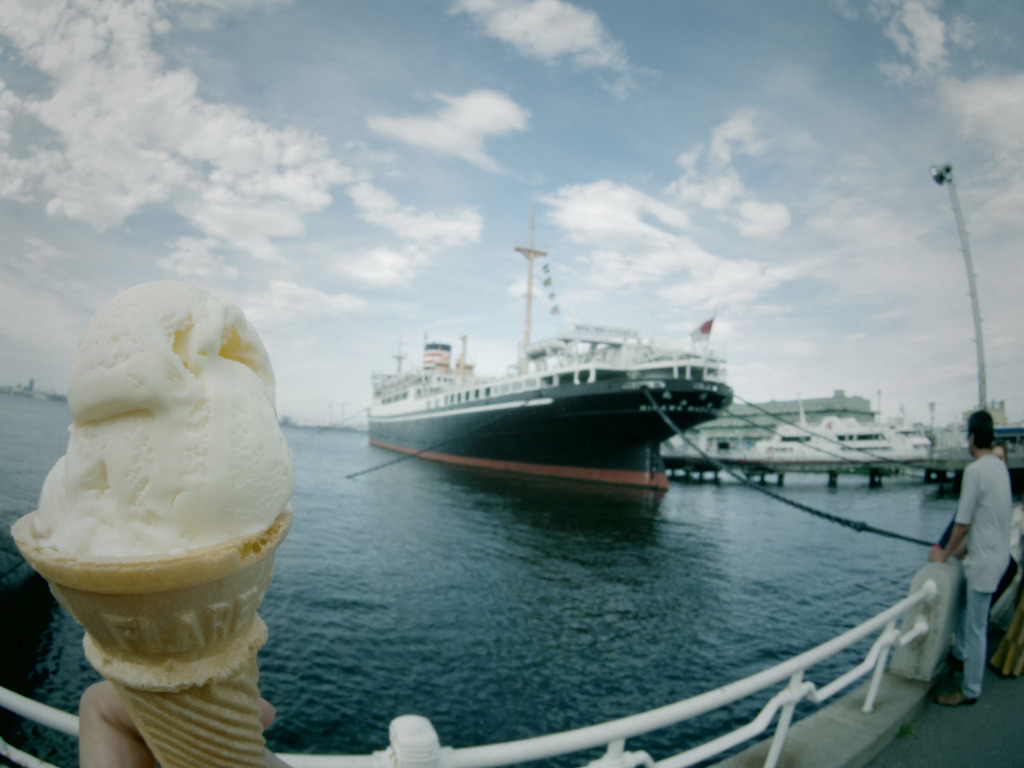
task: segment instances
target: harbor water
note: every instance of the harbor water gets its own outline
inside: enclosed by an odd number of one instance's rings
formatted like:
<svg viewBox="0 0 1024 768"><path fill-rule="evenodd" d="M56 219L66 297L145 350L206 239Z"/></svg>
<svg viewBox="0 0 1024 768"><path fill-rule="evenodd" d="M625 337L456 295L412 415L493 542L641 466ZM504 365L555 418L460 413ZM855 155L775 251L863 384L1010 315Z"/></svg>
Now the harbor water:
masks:
<svg viewBox="0 0 1024 768"><path fill-rule="evenodd" d="M277 721L267 734L270 748L286 752L365 754L386 747L390 720L412 712L430 718L445 746L462 747L524 738L601 722L667 704L734 681L826 641L903 597L928 552L919 545L859 532L825 521L734 482L673 485L663 494L492 474L411 460L371 447L361 432L285 428L295 461L294 527L276 558L275 576L261 612L270 629L270 641L260 653L261 693L277 707ZM37 582L3 594L2 684L58 708L74 712L82 689L98 679L81 652L82 631ZM782 493L807 506L917 538L936 540L956 506L914 477L886 478L881 489L869 488L866 476L845 476L831 489L822 475L788 475ZM5 524L34 509L45 474L66 448L67 404L0 394L0 513ZM752 718L769 694L627 744L659 757L705 740ZM58 765L75 766L75 741L4 715L0 719L2 738ZM858 661L866 645L811 670L807 678L822 685ZM15 559L3 552L2 571L17 568Z"/></svg>

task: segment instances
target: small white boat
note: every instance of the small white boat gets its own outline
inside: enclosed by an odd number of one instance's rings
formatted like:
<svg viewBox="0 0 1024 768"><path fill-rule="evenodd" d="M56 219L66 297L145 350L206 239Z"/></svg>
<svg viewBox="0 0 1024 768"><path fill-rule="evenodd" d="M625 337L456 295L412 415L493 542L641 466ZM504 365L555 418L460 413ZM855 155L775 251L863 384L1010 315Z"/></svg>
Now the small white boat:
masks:
<svg viewBox="0 0 1024 768"><path fill-rule="evenodd" d="M737 464L776 467L798 470L842 469L854 466L875 467L888 464L912 464L924 462L929 456L931 442L921 431L911 428L860 422L851 417L827 416L816 425L798 424L781 424L771 436L755 443L748 448L729 449L728 454L729 461Z"/></svg>

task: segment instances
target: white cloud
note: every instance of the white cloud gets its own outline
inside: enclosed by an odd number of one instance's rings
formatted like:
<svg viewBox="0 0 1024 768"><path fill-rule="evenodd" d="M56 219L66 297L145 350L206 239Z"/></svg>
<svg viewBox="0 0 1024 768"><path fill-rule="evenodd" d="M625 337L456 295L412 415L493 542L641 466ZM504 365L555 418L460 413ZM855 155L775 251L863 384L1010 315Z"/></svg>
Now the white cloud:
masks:
<svg viewBox="0 0 1024 768"><path fill-rule="evenodd" d="M150 204L170 204L198 231L261 259L280 259L273 239L304 232L303 215L323 209L331 202L329 187L350 178L350 172L332 159L323 139L292 129L275 129L257 121L238 107L207 102L198 95L198 79L188 70L170 71L151 45L152 36L168 26L152 4L85 0L68 9L54 3L20 3L8 0L0 5L5 22L3 33L18 48L24 60L52 80L47 95L22 94L19 108L51 131L56 140L28 147L24 153L35 162L17 164L10 155L0 155L2 166L21 172L16 181L6 181L4 193L23 196L33 184L47 196L47 213L84 222L101 231L115 227ZM228 6L196 1L187 5L225 10ZM230 8L245 9L255 4L238 0Z"/></svg>
<svg viewBox="0 0 1024 768"><path fill-rule="evenodd" d="M484 151L484 141L489 138L500 136L516 131L524 131L528 126L529 113L504 94L487 90L477 90L460 97L438 94L437 98L447 105L431 115L399 117L373 116L368 118L367 123L372 130L412 146L421 147L438 153L457 157L490 172L502 172L501 165Z"/></svg>
<svg viewBox="0 0 1024 768"><path fill-rule="evenodd" d="M969 137L983 140L1008 160L1019 158L1024 148L1024 131L1020 130L1024 122L1024 72L1010 75L986 75L964 81L948 78L939 83L938 91L943 104L959 123L962 129Z"/></svg>
<svg viewBox="0 0 1024 768"><path fill-rule="evenodd" d="M791 217L788 207L782 203L761 201L743 182L733 162L739 157L759 157L764 155L772 143L759 126L759 114L752 110L742 110L712 130L708 145L701 144L679 156L677 163L683 170L682 176L668 187L668 193L683 205L696 205L713 212L730 225L743 237L764 240L773 239L789 228Z"/></svg>
<svg viewBox="0 0 1024 768"><path fill-rule="evenodd" d="M398 250L381 247L361 253L343 255L335 259L331 269L337 274L373 288L386 288L409 284L416 272L427 260L427 255L420 249L411 246Z"/></svg>
<svg viewBox="0 0 1024 768"><path fill-rule="evenodd" d="M767 203L751 199L739 201L735 208L736 217L735 224L740 235L747 238L760 239L771 239L790 227L791 216L786 205L777 202Z"/></svg>
<svg viewBox="0 0 1024 768"><path fill-rule="evenodd" d="M410 207L401 205L389 194L365 181L346 187L346 191L364 220L389 231L405 240L411 241L425 248L436 248L457 246L479 242L483 226L482 218L478 212L469 208L459 209L446 216L431 212L421 213Z"/></svg>
<svg viewBox="0 0 1024 768"><path fill-rule="evenodd" d="M346 293L332 294L289 281L274 280L269 283L267 290L251 296L246 300L244 312L257 328L305 319L343 316L363 309L369 304L365 299Z"/></svg>
<svg viewBox="0 0 1024 768"><path fill-rule="evenodd" d="M945 23L921 3L911 0L898 9L884 30L886 36L893 41L900 53L912 60L918 72L925 75L938 73L947 67L945 44Z"/></svg>
<svg viewBox="0 0 1024 768"><path fill-rule="evenodd" d="M158 9L173 18L175 24L189 28L203 30L213 28L222 17L231 14L239 14L261 10L270 10L292 4L295 0L154 0ZM162 21L155 25L156 30L163 32L170 24Z"/></svg>
<svg viewBox="0 0 1024 768"><path fill-rule="evenodd" d="M756 157L764 153L769 144L758 125L758 113L754 110L746 109L736 113L726 121L712 130L708 154L710 159L715 165L724 166L731 164L736 155Z"/></svg>
<svg viewBox="0 0 1024 768"><path fill-rule="evenodd" d="M596 288L609 290L625 286L659 282L674 274L687 272L698 278L710 270L716 259L680 231L689 227L689 218L684 211L628 186L602 181L587 185L565 187L544 201L552 208L548 218L566 233L571 241L591 249L581 259L590 269L585 279Z"/></svg>
<svg viewBox="0 0 1024 768"><path fill-rule="evenodd" d="M523 56L551 64L565 58L584 69L604 69L616 74L616 78L609 88L618 95L624 95L631 85L631 68L622 44L612 38L594 12L560 0L454 0L452 12L469 14L479 21L488 35L510 44Z"/></svg>
<svg viewBox="0 0 1024 768"><path fill-rule="evenodd" d="M384 247L374 248L361 253L344 254L334 259L333 269L336 273L370 286L383 287L407 284L432 255L445 248L456 247L479 242L483 227L482 217L476 210L469 208L459 209L447 214L418 211L410 206L402 206L387 192L365 181L347 186L346 192L354 204L360 218L391 233L405 242L399 249Z"/></svg>
<svg viewBox="0 0 1024 768"><path fill-rule="evenodd" d="M659 288L657 292L659 296L677 306L688 307L706 305L712 300L727 300L731 306L740 306L757 301L767 292L800 275L798 267L766 264L749 259L735 260L719 259L707 265L707 271L694 274L686 280Z"/></svg>
<svg viewBox="0 0 1024 768"><path fill-rule="evenodd" d="M221 277L233 278L238 276L237 268L225 264L214 252L219 249L220 241L213 238L203 238L181 237L176 243L176 249L165 257L157 259L157 264L162 268L182 278L199 277L207 279Z"/></svg>
<svg viewBox="0 0 1024 768"><path fill-rule="evenodd" d="M883 33L895 46L904 61L888 61L881 64L880 69L894 84L903 85L926 82L942 75L949 67L948 46L964 49L972 48L975 40L975 27L970 21L958 16L953 17L949 25L937 13L939 4L933 0L892 0L888 2L875 2L872 6L876 20L884 22Z"/></svg>

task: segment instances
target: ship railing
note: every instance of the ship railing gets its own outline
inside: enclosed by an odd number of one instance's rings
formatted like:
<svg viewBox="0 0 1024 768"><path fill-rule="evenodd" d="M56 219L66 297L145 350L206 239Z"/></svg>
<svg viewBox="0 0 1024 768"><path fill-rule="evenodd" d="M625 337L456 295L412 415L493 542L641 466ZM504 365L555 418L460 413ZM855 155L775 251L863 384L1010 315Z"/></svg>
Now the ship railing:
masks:
<svg viewBox="0 0 1024 768"><path fill-rule="evenodd" d="M280 754L281 759L294 768L495 768L554 758L604 747L602 757L584 764L586 768L685 768L724 754L766 732L777 719L774 735L763 766L776 767L792 723L794 710L801 701L822 704L870 672L871 678L861 711L867 716L873 711L891 650L917 640L922 645L935 644L925 637L932 630L927 617L939 614L936 608L928 612L922 604L935 602L940 591L934 578L922 578L923 568L914 583L921 583L908 596L863 623L806 652L736 682L669 705L592 726L516 741L464 748L443 747L430 720L414 714L397 717L390 725L390 746L369 755L330 755ZM626 751L626 740L687 721L758 694L784 682L785 686L774 694L751 721L730 732L669 757L655 760L645 751ZM71 736L78 736L78 718L0 688L0 706L28 719ZM808 670L874 635L879 633L861 662L822 687L804 678ZM0 741L0 754L19 765L37 768L49 765ZM903 629L895 626L903 617ZM942 591L953 593L949 584Z"/></svg>

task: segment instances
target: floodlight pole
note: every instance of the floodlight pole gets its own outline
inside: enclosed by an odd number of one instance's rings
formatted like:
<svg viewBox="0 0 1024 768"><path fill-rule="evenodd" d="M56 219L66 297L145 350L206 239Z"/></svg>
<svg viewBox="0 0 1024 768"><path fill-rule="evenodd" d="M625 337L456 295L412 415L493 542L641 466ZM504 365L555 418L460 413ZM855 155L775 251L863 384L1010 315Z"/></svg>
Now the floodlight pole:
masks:
<svg viewBox="0 0 1024 768"><path fill-rule="evenodd" d="M951 200L954 210L966 266L973 312L976 340L978 364L979 403L979 409L986 409L988 401L987 394L985 364L980 309L976 285L975 274L961 209L956 192L951 165L947 164L943 166L932 166L930 170L933 178L939 186L948 183Z"/></svg>

